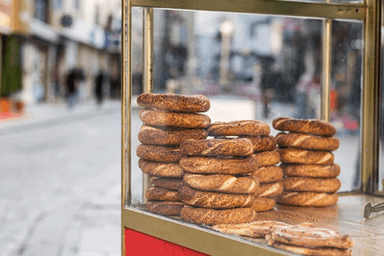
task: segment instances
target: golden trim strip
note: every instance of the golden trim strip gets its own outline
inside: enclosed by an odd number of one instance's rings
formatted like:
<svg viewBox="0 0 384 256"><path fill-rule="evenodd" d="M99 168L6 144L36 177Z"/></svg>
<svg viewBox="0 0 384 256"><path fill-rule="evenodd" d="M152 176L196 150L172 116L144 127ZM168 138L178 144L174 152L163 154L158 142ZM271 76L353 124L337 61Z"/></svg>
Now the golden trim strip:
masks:
<svg viewBox="0 0 384 256"><path fill-rule="evenodd" d="M255 244L239 237L231 236L223 234L186 223L176 220L149 213L132 207L123 209L123 226L164 240L198 251L211 255L230 256L236 255L247 256L252 256L256 255L261 256L266 256L285 255L284 252L262 244Z"/></svg>
<svg viewBox="0 0 384 256"><path fill-rule="evenodd" d="M154 42L153 35L154 30L153 19L153 9L145 8L143 10L143 60L144 64L143 79L143 92L149 93L153 92L153 80L154 76L153 69L153 64L154 60L153 51ZM151 185L149 180L149 176L143 172L142 185L142 199L143 203L147 203L146 193L148 189Z"/></svg>
<svg viewBox="0 0 384 256"><path fill-rule="evenodd" d="M377 187L377 177L373 177L378 175L378 161L379 157L378 142L379 141L378 134L379 117L378 114L379 102L378 95L380 95L379 90L380 67L381 51L380 47L381 31L381 15L380 0L367 0L368 5L364 30L365 43L364 52L364 84L362 92L362 102L361 147L361 189L364 194L372 194Z"/></svg>
<svg viewBox="0 0 384 256"><path fill-rule="evenodd" d="M122 213L126 204L131 204L131 185L130 187L131 179L131 31L132 17L131 0L122 0L122 22L123 20L122 29L122 93L121 126L122 130L121 145L121 199L122 197L121 205ZM121 229L122 235L121 245L122 249L122 255L126 256L125 239L125 231L123 225ZM124 220L123 213L121 217L122 223Z"/></svg>
<svg viewBox="0 0 384 256"><path fill-rule="evenodd" d="M154 58L153 53L154 39L153 35L154 31L153 13L153 9L145 8L143 10L143 58L144 62L143 85L143 91L147 93L153 92L153 81L154 77L153 70L153 66Z"/></svg>
<svg viewBox="0 0 384 256"><path fill-rule="evenodd" d="M332 45L332 20L327 19L323 21L323 25L322 56L322 76L321 99L321 119L325 121L329 122L330 118L330 103L331 81L331 75L332 67L331 63Z"/></svg>
<svg viewBox="0 0 384 256"><path fill-rule="evenodd" d="M208 11L233 12L243 13L264 14L294 16L339 19L365 20L365 4L327 4L302 2L280 1L268 0L270 1L260 1L238 0L234 1L230 0L223 0L219 1L211 0L190 0L186 1L174 0L132 0L132 6L137 6L154 8L178 9Z"/></svg>

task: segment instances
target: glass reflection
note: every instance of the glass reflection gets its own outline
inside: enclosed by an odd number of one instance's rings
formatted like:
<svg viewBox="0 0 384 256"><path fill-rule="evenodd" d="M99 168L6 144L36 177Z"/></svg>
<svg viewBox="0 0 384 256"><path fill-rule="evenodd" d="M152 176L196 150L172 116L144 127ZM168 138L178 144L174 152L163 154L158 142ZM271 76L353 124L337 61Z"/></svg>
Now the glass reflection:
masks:
<svg viewBox="0 0 384 256"><path fill-rule="evenodd" d="M299 118L320 118L322 38L322 21L318 20L260 15L233 14L213 12L200 12L155 10L154 21L155 26L154 41L154 92L189 94L203 94L211 99L211 109L207 114L213 122L252 119L264 121L271 126L271 122L274 118L283 116ZM335 153L335 162L341 166L341 191L349 191L358 184L360 114L362 23L334 22L333 24L332 63L331 122L337 127L341 146ZM136 96L142 92L142 8L133 8L132 78L133 92ZM136 148L139 144L137 135L142 124L138 116L139 111L133 98L132 119L132 196L134 201L141 202L142 195L141 182L142 173L137 164ZM274 136L278 131L271 131Z"/></svg>

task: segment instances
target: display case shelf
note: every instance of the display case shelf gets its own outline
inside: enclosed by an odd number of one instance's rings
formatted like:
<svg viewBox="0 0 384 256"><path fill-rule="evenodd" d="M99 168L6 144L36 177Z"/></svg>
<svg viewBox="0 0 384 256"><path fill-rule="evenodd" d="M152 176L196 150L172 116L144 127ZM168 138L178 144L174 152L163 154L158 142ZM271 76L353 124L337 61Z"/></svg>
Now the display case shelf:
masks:
<svg viewBox="0 0 384 256"><path fill-rule="evenodd" d="M353 239L354 243L352 250L353 255L376 256L384 255L383 247L384 241L384 213L373 213L371 217L367 219L363 219L363 206L367 203L375 204L383 200L383 198L365 195L349 194L341 194L337 205L325 208L307 207L299 207L278 205L275 210L258 214L259 218L265 220L269 220L280 221L291 224L297 224L305 222L313 222L316 227L330 228L342 234L347 234ZM256 239L224 234L217 231L213 230L207 226L190 224L182 221L177 218L164 217L136 207L126 207L123 211L123 226L188 248L202 252L211 255L220 255L225 256L240 255L244 256L251 255L294 255L274 248L267 245L264 239Z"/></svg>
<svg viewBox="0 0 384 256"><path fill-rule="evenodd" d="M292 224L313 221L316 227L325 227L350 236L355 244L352 249L353 255L384 255L384 213L373 213L369 219L363 219L363 208L366 203L376 204L384 199L375 195L382 195L382 191L378 191L379 125L379 114L381 83L380 85L381 33L381 0L368 0L363 4L336 4L287 1L209 0L192 0L188 1L172 0L123 0L123 31L122 70L123 74L122 89L122 250L122 256L130 254L125 245L125 229L133 230L210 255L295 255L266 245L265 239L254 239L224 234L213 230L207 226L197 225L187 223L178 218L172 218L151 213L136 205L131 204L131 118L131 70L132 46L131 42L132 16L132 7L144 7L144 82L143 87L145 92L152 92L153 74L152 62L153 58L153 8L180 10L229 12L252 14L263 14L296 17L318 18L324 19L322 47L323 51L322 62L323 68L322 119L329 120L331 66L332 20L355 20L364 24L362 59L363 70L362 74L361 109L360 161L361 185L358 193L351 194L341 193L337 205L324 208L276 205L275 210L259 214L259 219L281 221ZM148 183L144 177L144 187Z"/></svg>

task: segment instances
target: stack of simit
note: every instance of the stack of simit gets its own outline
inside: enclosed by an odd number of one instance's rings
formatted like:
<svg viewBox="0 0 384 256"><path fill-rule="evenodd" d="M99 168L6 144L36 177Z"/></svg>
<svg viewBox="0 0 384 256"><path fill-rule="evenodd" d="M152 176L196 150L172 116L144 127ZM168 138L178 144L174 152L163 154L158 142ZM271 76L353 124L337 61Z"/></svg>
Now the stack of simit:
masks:
<svg viewBox="0 0 384 256"><path fill-rule="evenodd" d="M260 183L260 187L256 193L257 199L255 200L254 209L258 211L258 212L271 210L276 204L275 198L283 192L284 188L282 180L283 176L283 172L281 168L275 165L280 164L280 155L276 148L276 139L274 136L266 134L268 135L259 136L245 137L252 141L254 149L255 156L259 164L259 168L255 169L252 174L254 177L258 178Z"/></svg>
<svg viewBox="0 0 384 256"><path fill-rule="evenodd" d="M237 136L247 135L256 129L260 132L263 128L258 121L237 121L239 122L221 123L214 123L208 129L208 134L219 138L204 140L190 140L184 141L181 145L182 153L186 155L181 159L180 164L186 173L183 178L185 185L179 190L178 194L182 201L187 204L181 211L181 216L184 220L200 224L214 225L219 224L231 224L251 222L256 220L257 215L256 211L252 208L255 198L255 194L259 187L259 183L257 179L251 175L252 171L258 168L258 164L253 152L252 142L248 139L244 138L237 138Z"/></svg>
<svg viewBox="0 0 384 256"><path fill-rule="evenodd" d="M312 206L323 207L336 204L338 200L337 192L341 186L341 182L336 178L340 173L340 167L334 163L334 156L332 152L339 147L339 140L333 136L336 132L335 127L329 123L319 120L312 120L294 119L282 117L273 120L273 127L278 130L283 131L287 131L290 133L281 133L277 135L277 142L281 156L282 168L285 176L284 181L285 192L277 199L278 203L301 206Z"/></svg>
<svg viewBox="0 0 384 256"><path fill-rule="evenodd" d="M144 93L139 96L137 100L138 105L147 108L140 111L140 118L144 123L138 135L139 140L142 144L137 147L137 154L140 158L139 162L139 166L143 172L151 176L149 181L154 185L147 190L146 196L148 200L146 206L148 210L157 213L171 216L176 215L180 215L180 211L184 206L177 194L177 190L183 185L182 179L184 172L180 167L179 162L182 156L179 146L184 140L191 139L203 139L207 138L207 133L205 129L210 123L210 117L196 112L205 112L209 110L210 104L209 99L201 95L184 96L172 94L152 94Z"/></svg>

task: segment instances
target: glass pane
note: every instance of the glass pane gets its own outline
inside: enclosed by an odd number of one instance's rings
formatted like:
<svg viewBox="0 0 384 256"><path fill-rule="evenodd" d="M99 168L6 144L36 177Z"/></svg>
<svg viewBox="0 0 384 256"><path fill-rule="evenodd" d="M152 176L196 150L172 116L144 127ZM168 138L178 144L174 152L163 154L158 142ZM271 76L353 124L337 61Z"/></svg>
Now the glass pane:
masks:
<svg viewBox="0 0 384 256"><path fill-rule="evenodd" d="M384 148L383 150L384 145L383 140L384 142L384 99L383 101L384 93L384 85L383 81L384 77L384 64L383 66L382 64L381 76L382 81L381 82L381 98L379 102L381 102L380 113L381 114L380 119L380 148L379 152L380 156L379 161L379 182L378 187L379 191L383 191L384 189L384 161L383 163L384 157ZM384 42L384 34L382 31L381 46L382 54L381 59L382 63L383 65L384 57L384 52L383 48ZM382 5L381 8L384 9L384 5ZM384 27L384 23L380 26ZM382 17L382 22L383 20L383 15Z"/></svg>
<svg viewBox="0 0 384 256"><path fill-rule="evenodd" d="M139 158L136 154L136 148L140 143L137 136L140 130L142 123L139 117L140 107L139 109L136 103L136 96L142 93L143 65L143 50L142 46L143 42L143 12L142 8L132 8L132 70L132 93L133 97L132 101L131 118L131 170L132 200L133 204L142 203L142 173L138 165Z"/></svg>
<svg viewBox="0 0 384 256"><path fill-rule="evenodd" d="M348 191L359 188L360 164L360 126L361 98L362 74L363 26L361 23L346 22L334 21L332 31L332 64L331 97L331 121L337 129L337 136L340 141L340 146L338 150L334 152L336 161L341 167L341 173L339 178L342 182L341 191Z"/></svg>
<svg viewBox="0 0 384 256"><path fill-rule="evenodd" d="M322 62L322 20L257 15L235 14L215 12L200 12L155 10L154 19L154 93L201 94L209 98L212 108L206 113L212 122L242 120L260 120L272 127L272 120L277 117L312 118L320 118ZM336 136L340 141L340 148L334 152L336 162L341 168L340 180L342 184L341 191L348 191L353 188L359 163L359 128L361 69L362 23L338 22L334 21L332 33L332 107L331 121L338 129ZM141 93L143 65L142 54L142 9L133 7L132 57L132 71L133 95L137 97ZM142 123L139 117L139 110L134 97L132 113L132 195L135 203L142 203L142 173L138 166L138 159L136 149L139 144L138 135ZM271 128L271 134L275 135L279 132Z"/></svg>

